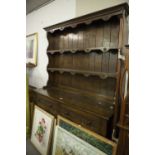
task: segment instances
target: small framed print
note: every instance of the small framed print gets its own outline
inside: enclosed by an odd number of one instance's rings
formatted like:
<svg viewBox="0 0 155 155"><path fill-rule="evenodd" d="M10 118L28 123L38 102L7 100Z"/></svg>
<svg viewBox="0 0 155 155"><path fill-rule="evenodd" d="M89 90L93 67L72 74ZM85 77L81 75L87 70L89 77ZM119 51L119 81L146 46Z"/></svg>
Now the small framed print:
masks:
<svg viewBox="0 0 155 155"><path fill-rule="evenodd" d="M97 150L99 150L95 153L97 154L94 155L114 155L116 154L116 150L117 144L110 140L95 133L87 129L86 129L75 123L70 121L67 119L60 116L58 116L57 122L58 126L62 128L68 132L79 138L90 145ZM88 155L92 154L93 153L89 152L90 154L88 154ZM54 154L52 155L56 155L58 154ZM97 152L101 152L99 153L98 154ZM86 155L87 155L87 154L83 154Z"/></svg>
<svg viewBox="0 0 155 155"><path fill-rule="evenodd" d="M35 67L37 64L37 58L38 44L38 33L36 33L26 36L26 61L27 67Z"/></svg>
<svg viewBox="0 0 155 155"><path fill-rule="evenodd" d="M32 143L41 154L42 155L48 155L50 148L50 143L53 136L52 137L53 133L55 124L55 120L54 116L53 116L37 106L35 106L34 109L34 113L32 129L31 136L31 141Z"/></svg>

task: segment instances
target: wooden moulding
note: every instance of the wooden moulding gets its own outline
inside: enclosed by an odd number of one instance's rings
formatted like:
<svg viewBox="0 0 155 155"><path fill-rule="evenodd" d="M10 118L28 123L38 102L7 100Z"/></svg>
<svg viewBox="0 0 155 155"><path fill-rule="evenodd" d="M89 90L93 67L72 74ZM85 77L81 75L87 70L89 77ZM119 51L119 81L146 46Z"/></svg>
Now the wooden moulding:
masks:
<svg viewBox="0 0 155 155"><path fill-rule="evenodd" d="M106 52L113 51L118 52L118 48L114 48L104 47L95 47L93 48L79 49L64 49L52 50L48 50L47 53L53 54L57 53L64 54L62 53L68 52L73 53L73 54L80 51L81 52L89 53L93 51L97 51L105 53Z"/></svg>
<svg viewBox="0 0 155 155"><path fill-rule="evenodd" d="M124 13L123 12L125 9L125 15L127 16L129 13L129 8L127 3L123 3L118 5L117 5L113 7L109 8L99 11L93 13L80 17L79 17L69 20L68 21L56 24L55 25L44 28L47 32L53 33L57 31L62 31L66 29L67 28L75 28L79 25L84 24L88 25L92 23L93 21L100 20L107 21L114 16L118 16Z"/></svg>
<svg viewBox="0 0 155 155"><path fill-rule="evenodd" d="M119 123L118 122L117 126L122 129L129 131L129 126L122 125Z"/></svg>
<svg viewBox="0 0 155 155"><path fill-rule="evenodd" d="M65 72L67 72L71 74L71 75L80 74L84 75L86 77L93 76L97 76L101 78L101 79L105 79L110 77L113 78L117 78L117 72L115 73L111 73L97 72L88 71L78 70L71 69L59 68L48 68L48 71L52 72L56 72L56 71L62 74Z"/></svg>

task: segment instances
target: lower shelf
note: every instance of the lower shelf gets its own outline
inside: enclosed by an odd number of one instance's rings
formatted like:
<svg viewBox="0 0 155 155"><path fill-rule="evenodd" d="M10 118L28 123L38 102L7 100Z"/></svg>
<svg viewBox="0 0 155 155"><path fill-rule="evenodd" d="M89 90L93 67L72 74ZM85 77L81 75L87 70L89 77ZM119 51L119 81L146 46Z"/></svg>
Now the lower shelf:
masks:
<svg viewBox="0 0 155 155"><path fill-rule="evenodd" d="M101 78L101 79L105 79L110 77L111 78L116 78L118 74L116 73L118 72L114 73L109 73L99 72L95 72L83 70L76 70L72 69L58 68L48 68L48 71L53 72L58 72L62 74L62 73L67 72L73 75L77 74L81 74L87 77L90 76L97 76Z"/></svg>

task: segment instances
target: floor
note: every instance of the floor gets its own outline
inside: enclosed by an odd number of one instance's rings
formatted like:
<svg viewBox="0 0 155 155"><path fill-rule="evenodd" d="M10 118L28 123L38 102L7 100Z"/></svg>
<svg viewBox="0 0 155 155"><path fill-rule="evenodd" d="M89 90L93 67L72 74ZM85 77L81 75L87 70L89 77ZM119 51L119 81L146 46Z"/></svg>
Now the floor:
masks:
<svg viewBox="0 0 155 155"><path fill-rule="evenodd" d="M26 155L41 155L35 148L32 144L29 138L28 140L27 138L26 143Z"/></svg>

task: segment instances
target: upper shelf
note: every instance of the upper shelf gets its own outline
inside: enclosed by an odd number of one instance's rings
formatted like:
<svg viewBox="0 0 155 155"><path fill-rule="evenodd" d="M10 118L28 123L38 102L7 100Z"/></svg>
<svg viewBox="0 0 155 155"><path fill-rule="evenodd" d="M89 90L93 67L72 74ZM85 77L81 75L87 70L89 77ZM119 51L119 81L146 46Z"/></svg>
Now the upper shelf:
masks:
<svg viewBox="0 0 155 155"><path fill-rule="evenodd" d="M104 53L109 51L113 51L117 52L118 50L118 48L114 48L102 47L93 47L95 48L91 48L79 49L64 49L52 50L48 50L47 53L53 54L57 53L61 53L62 54L66 52L75 53L79 51L84 51L82 52L88 53L92 51L99 51Z"/></svg>
<svg viewBox="0 0 155 155"><path fill-rule="evenodd" d="M99 11L89 14L88 14L84 16L78 17L64 22L56 24L55 25L44 28L47 32L54 33L56 31L62 31L67 28L74 28L78 26L79 25L84 24L88 25L92 23L93 21L102 20L106 21L113 17L113 16L117 16L122 15L127 16L129 13L129 7L127 3L123 3L121 4L120 4L116 6L112 7Z"/></svg>
<svg viewBox="0 0 155 155"><path fill-rule="evenodd" d="M77 74L81 74L85 76L85 77L92 76L97 76L101 78L101 79L105 79L109 77L116 78L117 77L117 73L111 73L97 72L90 71L80 70L69 69L61 68L48 68L48 71L52 72L56 72L57 71L62 74L62 73L67 72L68 72L73 75Z"/></svg>

